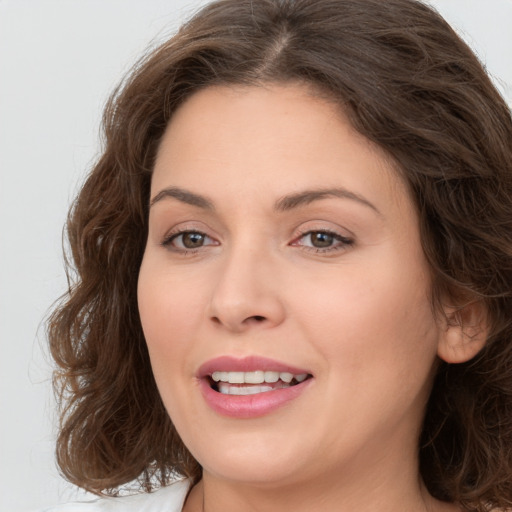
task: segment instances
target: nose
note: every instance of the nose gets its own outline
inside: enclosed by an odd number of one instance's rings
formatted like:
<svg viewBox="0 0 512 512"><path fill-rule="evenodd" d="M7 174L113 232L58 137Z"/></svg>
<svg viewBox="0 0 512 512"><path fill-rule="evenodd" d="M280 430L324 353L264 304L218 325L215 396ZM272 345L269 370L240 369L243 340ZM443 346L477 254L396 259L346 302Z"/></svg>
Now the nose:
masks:
<svg viewBox="0 0 512 512"><path fill-rule="evenodd" d="M250 329L274 327L282 323L285 317L285 308L282 298L284 290L280 289L277 268L272 262L272 258L250 248L246 247L232 252L223 259L217 280L213 290L209 307L210 320L234 333L242 333Z"/></svg>

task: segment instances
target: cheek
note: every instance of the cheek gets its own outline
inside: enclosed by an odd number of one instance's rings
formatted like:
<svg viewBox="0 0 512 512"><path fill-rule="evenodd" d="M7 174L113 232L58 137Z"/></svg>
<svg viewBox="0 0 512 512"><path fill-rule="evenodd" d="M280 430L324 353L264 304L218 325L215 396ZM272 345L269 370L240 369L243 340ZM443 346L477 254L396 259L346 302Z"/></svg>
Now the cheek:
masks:
<svg viewBox="0 0 512 512"><path fill-rule="evenodd" d="M144 260L140 269L138 285L138 299L139 313L155 376L158 382L160 374L167 375L170 366L179 366L190 348L189 340L198 325L198 316L202 299L197 287L184 285L180 285L179 279L164 270L159 270L157 265L148 260Z"/></svg>
<svg viewBox="0 0 512 512"><path fill-rule="evenodd" d="M138 300L139 312L149 354L153 374L163 402L175 426L191 424L190 409L192 387L183 386L184 382L194 382L194 368L191 364L191 352L194 346L189 342L194 337L199 324L198 319L200 299L196 287L182 284L179 279L154 262L149 258L143 261L139 275L138 290Z"/></svg>
<svg viewBox="0 0 512 512"><path fill-rule="evenodd" d="M383 259L372 266L361 266L355 265L340 272L337 279L318 279L302 283L302 290L295 290L293 296L301 298L296 302L300 313L297 317L300 324L299 330L304 331L322 353L328 367L335 366L340 379L350 380L354 387L356 382L369 379L397 385L405 378L410 383L427 379L435 360L439 333L437 324L433 315L429 298L429 280L421 266L412 265L410 269L404 264L395 264L396 258Z"/></svg>

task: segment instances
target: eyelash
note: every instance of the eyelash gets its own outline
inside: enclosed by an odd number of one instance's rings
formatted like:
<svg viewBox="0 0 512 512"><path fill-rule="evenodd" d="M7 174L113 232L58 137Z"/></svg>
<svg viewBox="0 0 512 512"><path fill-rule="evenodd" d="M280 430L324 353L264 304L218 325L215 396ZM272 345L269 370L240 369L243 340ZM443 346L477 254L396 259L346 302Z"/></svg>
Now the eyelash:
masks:
<svg viewBox="0 0 512 512"><path fill-rule="evenodd" d="M173 232L166 236L161 245L168 249L183 255L194 254L198 252L205 245L202 245L196 248L177 247L173 245L173 242L180 237L182 237L188 234L200 235L203 239L207 238L213 240L213 239L203 232L196 230L190 229L186 229L181 231ZM209 244L212 245L219 245L217 244Z"/></svg>
<svg viewBox="0 0 512 512"><path fill-rule="evenodd" d="M291 245L301 246L304 250L316 253L317 254L324 254L330 252L344 251L354 244L354 240L341 235L334 231L323 229L310 229L300 233L299 237L294 240ZM320 247L308 246L297 243L300 240L307 236L311 236L314 234L319 234L331 236L333 238L333 242L337 241L340 244L322 248Z"/></svg>
<svg viewBox="0 0 512 512"><path fill-rule="evenodd" d="M331 230L318 229L304 231L289 245L301 247L304 250L318 254L345 250L354 244L354 240L343 236ZM202 245L196 248L174 247L173 242L179 238L189 234L199 235L205 239L214 240L202 231L187 229L172 233L165 237L161 244L166 248L185 256L191 254L195 254L206 246ZM297 242L307 236L311 236L317 234L327 235L333 238L333 242L337 241L339 245L324 247L325 248L304 245ZM208 244L209 245L218 245L218 243Z"/></svg>

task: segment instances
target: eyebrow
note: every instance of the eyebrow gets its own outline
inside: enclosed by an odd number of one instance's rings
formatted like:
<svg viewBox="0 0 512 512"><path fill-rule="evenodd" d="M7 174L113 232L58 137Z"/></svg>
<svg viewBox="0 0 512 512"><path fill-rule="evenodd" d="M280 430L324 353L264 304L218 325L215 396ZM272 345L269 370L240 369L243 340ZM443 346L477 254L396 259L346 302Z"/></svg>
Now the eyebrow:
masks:
<svg viewBox="0 0 512 512"><path fill-rule="evenodd" d="M215 209L212 202L205 197L177 187L170 187L162 190L154 196L150 203L150 207L165 198L173 198L179 201L190 205L209 210L213 210Z"/></svg>
<svg viewBox="0 0 512 512"><path fill-rule="evenodd" d="M369 208L382 217L382 215L375 205L362 196L343 188L328 188L320 189L308 190L285 196L277 200L274 206L274 210L280 212L284 212L307 205L315 201L334 197L352 200ZM162 190L156 194L150 202L150 206L166 198L172 198L187 204L208 210L215 211L214 203L206 197L178 187L169 187Z"/></svg>
<svg viewBox="0 0 512 512"><path fill-rule="evenodd" d="M328 188L322 189L308 190L280 198L276 203L274 207L276 211L286 211L310 204L315 201L333 197L352 200L357 202L371 209L380 216L382 216L382 214L375 205L362 196L343 188Z"/></svg>

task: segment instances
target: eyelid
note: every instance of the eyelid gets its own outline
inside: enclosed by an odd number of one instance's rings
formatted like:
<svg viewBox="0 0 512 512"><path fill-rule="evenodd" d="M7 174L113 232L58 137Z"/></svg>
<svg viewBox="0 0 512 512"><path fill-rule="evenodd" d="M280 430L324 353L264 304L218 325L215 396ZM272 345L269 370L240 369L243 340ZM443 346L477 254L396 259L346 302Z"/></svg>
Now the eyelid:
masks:
<svg viewBox="0 0 512 512"><path fill-rule="evenodd" d="M341 234L341 229L337 229L332 227L326 227L325 224L320 226L319 225L311 224L312 225L301 226L298 230L298 234L295 235L292 241L289 245L299 247L303 250L312 252L319 254L344 252L355 243L355 237L351 234ZM314 233L320 233L327 234L333 237L338 243L334 245L326 247L317 247L303 244L298 242L303 238Z"/></svg>
<svg viewBox="0 0 512 512"><path fill-rule="evenodd" d="M164 244L169 243L178 238L181 236L188 234L197 234L202 236L207 239L214 240L214 239L205 233L197 230L186 230L171 234L165 238L163 242ZM212 245L214 244L210 244L208 245Z"/></svg>
<svg viewBox="0 0 512 512"><path fill-rule="evenodd" d="M203 234L212 238L216 238L212 234L213 230L209 226L203 222L190 220L185 220L183 221L179 221L172 225L172 227L166 230L164 234L161 236L162 240L171 238L174 234L175 235L187 232L195 232Z"/></svg>
<svg viewBox="0 0 512 512"><path fill-rule="evenodd" d="M295 230L294 238L313 232L322 232L329 233L347 240L355 240L355 234L347 228L338 225L330 221L318 219L301 223Z"/></svg>
<svg viewBox="0 0 512 512"><path fill-rule="evenodd" d="M321 233L330 235L338 239L347 243L352 243L354 242L353 238L341 234L336 231L328 229L308 229L300 233L294 237L294 241L300 239L307 235L314 233Z"/></svg>
<svg viewBox="0 0 512 512"><path fill-rule="evenodd" d="M208 233L208 229L198 227L189 223L182 223L175 226L170 230L165 233L160 242L163 247L174 252L184 254L197 252L205 247L216 246L221 244L215 237ZM196 248L177 247L172 244L173 240L188 233L196 233L214 242L203 245Z"/></svg>

